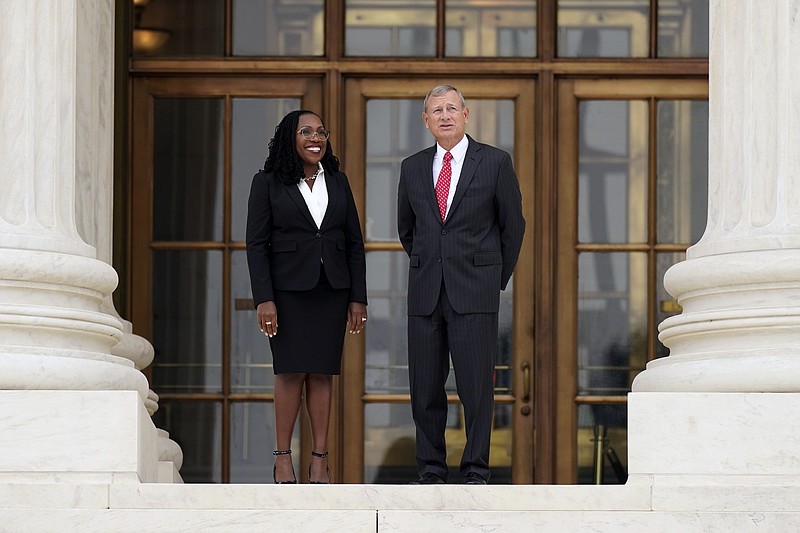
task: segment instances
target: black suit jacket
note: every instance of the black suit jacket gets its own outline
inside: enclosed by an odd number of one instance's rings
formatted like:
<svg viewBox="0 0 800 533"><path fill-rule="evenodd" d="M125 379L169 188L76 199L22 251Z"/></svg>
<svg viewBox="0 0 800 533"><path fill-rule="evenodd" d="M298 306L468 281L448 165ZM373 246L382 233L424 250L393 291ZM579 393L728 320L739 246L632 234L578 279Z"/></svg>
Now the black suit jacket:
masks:
<svg viewBox="0 0 800 533"><path fill-rule="evenodd" d="M468 137L469 144L454 197L445 222L441 220L433 186L432 166L436 150L435 145L409 157L402 162L398 192L398 231L400 240L410 260L408 287L408 315L428 315L434 311L442 281L454 310L460 313L498 312L499 308L499 292L505 288L512 274L519 255L525 228L519 186L509 154L492 146L480 143Z"/></svg>
<svg viewBox="0 0 800 533"><path fill-rule="evenodd" d="M329 198L327 209L319 230L296 184L286 185L275 174L262 171L254 176L249 197L246 236L247 257L255 306L265 301L274 300L274 290L309 290L316 286L320 272L320 261L324 261L325 271L332 287L350 290L350 301L367 303L365 254L359 218L347 177L344 173L325 172L325 182Z"/></svg>

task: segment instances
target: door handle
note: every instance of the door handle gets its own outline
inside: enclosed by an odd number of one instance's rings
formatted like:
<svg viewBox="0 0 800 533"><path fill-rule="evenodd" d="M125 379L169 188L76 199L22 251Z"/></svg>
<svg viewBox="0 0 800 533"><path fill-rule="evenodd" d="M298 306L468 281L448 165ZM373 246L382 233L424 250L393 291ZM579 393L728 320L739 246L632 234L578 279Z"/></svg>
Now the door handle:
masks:
<svg viewBox="0 0 800 533"><path fill-rule="evenodd" d="M523 389L522 402L526 403L530 401L531 377L531 366L529 362L524 361L521 366L523 374Z"/></svg>

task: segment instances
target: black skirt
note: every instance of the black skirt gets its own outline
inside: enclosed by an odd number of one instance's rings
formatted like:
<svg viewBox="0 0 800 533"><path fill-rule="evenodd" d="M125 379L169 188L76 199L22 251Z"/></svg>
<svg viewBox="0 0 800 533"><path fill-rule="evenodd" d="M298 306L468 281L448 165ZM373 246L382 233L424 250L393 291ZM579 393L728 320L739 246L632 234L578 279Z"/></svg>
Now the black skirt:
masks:
<svg viewBox="0 0 800 533"><path fill-rule="evenodd" d="M349 289L334 289L330 285L321 263L320 279L316 287L308 291L275 291L274 295L277 312L278 333L269 339L270 347L272 352L274 373L313 373L338 375L340 371L344 338L347 328L347 310L349 302Z"/></svg>

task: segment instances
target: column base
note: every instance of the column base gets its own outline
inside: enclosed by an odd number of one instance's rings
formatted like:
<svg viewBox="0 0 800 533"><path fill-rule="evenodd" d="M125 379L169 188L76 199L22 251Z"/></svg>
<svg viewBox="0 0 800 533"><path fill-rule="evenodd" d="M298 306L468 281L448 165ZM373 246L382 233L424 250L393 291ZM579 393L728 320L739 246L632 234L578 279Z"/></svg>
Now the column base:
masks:
<svg viewBox="0 0 800 533"><path fill-rule="evenodd" d="M659 339L670 351L670 356L649 362L646 370L638 375L632 385L633 392L782 392L800 392L800 270L796 267L800 259L800 249L731 252L726 254L691 258L672 266L665 274L664 285L668 292L676 297L683 310L681 314L667 318L659 326Z"/></svg>
<svg viewBox="0 0 800 533"><path fill-rule="evenodd" d="M770 484L800 483L800 427L796 422L796 414L800 408L800 393L703 393L635 392L628 395L628 468L630 477L645 476L671 478L673 483L679 478L690 479L712 478L716 484L764 483L771 479Z"/></svg>
<svg viewBox="0 0 800 533"><path fill-rule="evenodd" d="M0 390L0 436L0 481L93 483L146 482L159 482L159 456L157 431L138 393L131 391Z"/></svg>

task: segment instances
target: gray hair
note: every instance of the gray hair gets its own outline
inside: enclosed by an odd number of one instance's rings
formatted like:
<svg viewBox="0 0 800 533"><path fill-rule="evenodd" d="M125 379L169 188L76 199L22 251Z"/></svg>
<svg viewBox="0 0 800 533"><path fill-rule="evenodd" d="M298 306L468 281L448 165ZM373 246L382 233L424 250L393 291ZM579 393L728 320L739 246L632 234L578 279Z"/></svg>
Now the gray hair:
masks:
<svg viewBox="0 0 800 533"><path fill-rule="evenodd" d="M427 112L427 106L428 102L431 97L435 97L442 96L446 94L451 91L454 91L457 95L459 97L462 109L466 108L466 103L464 98L460 90L453 86L448 84L442 84L435 87L429 91L424 100L423 105L423 112Z"/></svg>

